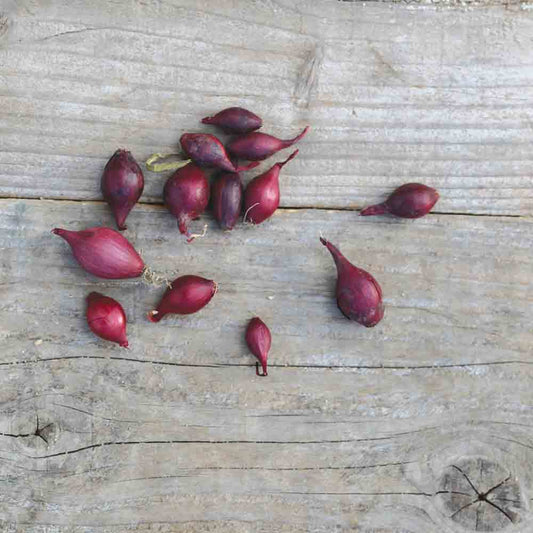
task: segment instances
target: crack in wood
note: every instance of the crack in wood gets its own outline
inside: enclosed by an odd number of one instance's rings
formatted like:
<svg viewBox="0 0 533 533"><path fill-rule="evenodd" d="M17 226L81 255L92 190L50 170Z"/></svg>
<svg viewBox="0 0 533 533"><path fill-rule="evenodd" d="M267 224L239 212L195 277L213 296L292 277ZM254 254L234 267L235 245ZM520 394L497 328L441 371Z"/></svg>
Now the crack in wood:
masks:
<svg viewBox="0 0 533 533"><path fill-rule="evenodd" d="M466 474L462 469L455 465L451 465L451 468L454 468L461 473L471 487L477 495L478 497L480 493L477 490Z"/></svg>
<svg viewBox="0 0 533 533"><path fill-rule="evenodd" d="M183 470L192 472L199 471L271 471L275 472L324 471L333 471L356 470L378 468L411 464L415 461L404 461L406 462L386 463L369 465L355 466L345 466L305 467L262 467L258 466L246 467L206 467L184 468ZM113 483L122 483L132 481L140 481L158 479L163 479L179 477L191 477L191 475L185 474L178 474L176 475L152 476L148 477L130 478L116 481Z"/></svg>
<svg viewBox="0 0 533 533"><path fill-rule="evenodd" d="M484 501L498 510L506 516L509 520L509 521L513 523L514 521L512 517L502 508L500 507L490 500L482 500Z"/></svg>
<svg viewBox="0 0 533 533"><path fill-rule="evenodd" d="M34 435L33 433L17 434L8 433L4 432L0 432L0 436L2 436L12 438L24 438L29 437Z"/></svg>
<svg viewBox="0 0 533 533"><path fill-rule="evenodd" d="M483 495L485 498L491 493L497 489L511 479L511 476L509 476L503 480L499 483L497 484L487 491L483 493Z"/></svg>
<svg viewBox="0 0 533 533"><path fill-rule="evenodd" d="M533 446L528 444L523 443L519 441L502 437L494 436L496 438L500 440L513 443L529 449L533 449Z"/></svg>
<svg viewBox="0 0 533 533"><path fill-rule="evenodd" d="M407 491L403 492L311 492L289 491L281 491L277 492L267 492L270 494L282 494L305 495L323 495L327 496L346 495L369 496L386 496L407 495L431 497L435 496L433 493L417 492L411 492Z"/></svg>
<svg viewBox="0 0 533 533"><path fill-rule="evenodd" d="M366 442L382 441L394 439L398 437L406 436L436 429L436 427L431 427L418 430L397 433L389 436L354 439L334 439L310 440L306 441L254 440L237 439L219 440L198 440L180 439L158 440L120 441L109 441L85 446L75 449L63 451L41 456L25 456L32 459L47 459L55 457L70 455L81 452L98 448L112 446L156 445L167 444L197 444L220 445L246 444L257 445L273 444L276 445L307 445L340 444Z"/></svg>
<svg viewBox="0 0 533 533"><path fill-rule="evenodd" d="M26 438L35 436L43 440L48 446L48 441L44 434L45 430L53 425L53 423L50 423L44 426L40 426L38 414L36 417L36 429L31 433L20 433L16 434L4 432L0 432L0 436L12 438Z"/></svg>
<svg viewBox="0 0 533 533"><path fill-rule="evenodd" d="M495 483L494 474L506 472L502 466L483 458L475 458L462 461L461 466L453 464L448 467L459 473L459 478L445 474L441 480L441 484L454 486L461 486L461 479L466 481L475 494L473 495L458 491L450 491L449 493L468 497L469 501L463 503L460 499L451 497L444 500L447 508L453 512L447 517L467 528L472 528L476 531L494 530L504 527L500 521L495 522L484 513L485 508L483 502L500 512L506 519L513 523L519 518L511 509L504 509L506 498L498 499L496 492L503 490L504 497L510 489L510 494L519 494L520 486L511 483L506 489L503 488L506 483L510 482L512 478L511 474L506 474L502 480ZM485 476L486 472L494 482L490 488L482 491L482 486L487 483ZM476 504L475 512L462 513ZM509 500L518 507L521 507L521 502L516 500ZM440 490L436 494L447 495L447 490Z"/></svg>
<svg viewBox="0 0 533 533"><path fill-rule="evenodd" d="M53 425L54 424L50 423L45 426L41 427L39 422L39 418L37 414L36 419L36 428L34 434L36 436L41 439L48 445L48 441L44 435L45 430Z"/></svg>
<svg viewBox="0 0 533 533"><path fill-rule="evenodd" d="M281 369L319 369L334 370L338 369L351 370L433 370L457 368L511 365L533 365L533 361L513 360L504 360L502 361L476 362L424 365L327 365L269 364L269 367ZM89 355L85 356L70 356L0 362L0 366L12 366L43 363L50 362L56 362L79 359L84 360L121 361L143 364L192 368L211 368L215 369L234 368L253 368L255 364L221 363L211 364L179 363L159 360L139 359L125 357L111 356L98 356Z"/></svg>
<svg viewBox="0 0 533 533"><path fill-rule="evenodd" d="M444 494L452 494L466 496L471 498L472 496L472 494L465 493L460 491L452 490L442 490L435 492L435 495Z"/></svg>
<svg viewBox="0 0 533 533"><path fill-rule="evenodd" d="M504 502L515 503L513 504L520 505L522 502L519 500L511 499L497 496L494 499L494 500Z"/></svg>
<svg viewBox="0 0 533 533"><path fill-rule="evenodd" d="M49 40L53 39L67 35L84 33L90 31L97 31L101 29L99 28L86 27L77 30L73 30L61 32L50 35L31 41L22 41L24 44L29 43L35 43Z"/></svg>
<svg viewBox="0 0 533 533"><path fill-rule="evenodd" d="M461 507L451 515L450 514L450 518L452 518L456 516L458 514L465 509L478 502L479 500L476 499L466 504Z"/></svg>
<svg viewBox="0 0 533 533"><path fill-rule="evenodd" d="M102 205L107 205L103 199L79 198L71 198L48 196L44 197L26 196L18 195L16 196L3 193L5 194L0 195L0 200L23 200L29 202L39 202L43 201L62 202L70 202ZM460 216L481 217L504 218L529 219L530 215L512 214L474 213L457 211L456 212L432 210L427 216L437 215L448 216ZM364 207L335 206L329 207L325 206L307 205L284 205L277 208L281 211L316 210L323 211L341 211L360 212ZM148 208L155 208L166 209L164 203L156 200L148 201L146 199L137 202L136 206L142 206Z"/></svg>

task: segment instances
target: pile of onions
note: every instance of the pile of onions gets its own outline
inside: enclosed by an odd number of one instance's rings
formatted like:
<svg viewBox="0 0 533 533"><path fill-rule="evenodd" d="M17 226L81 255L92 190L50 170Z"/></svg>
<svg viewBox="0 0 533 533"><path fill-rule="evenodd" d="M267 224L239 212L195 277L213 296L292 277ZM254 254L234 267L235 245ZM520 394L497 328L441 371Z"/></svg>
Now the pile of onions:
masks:
<svg viewBox="0 0 533 533"><path fill-rule="evenodd" d="M191 242L195 236L189 231L190 223L201 216L207 207L211 195L213 215L223 230L232 230L243 212L245 222L259 224L272 217L280 203L279 175L283 167L298 155L297 148L283 161L274 163L271 167L251 180L244 189L239 173L257 167L259 162L300 141L308 133L309 125L292 139L285 140L257 131L264 123L259 116L241 107L231 107L200 120L204 124L210 125L235 136L225 146L215 135L204 133L184 133L180 139L181 151L188 159L173 163L155 164L157 160L173 154L153 154L146 163L149 170L176 170L166 181L163 195L165 205L178 222L179 231ZM77 231L57 227L51 231L65 240L81 268L98 278L118 280L147 276L147 269L142 258L125 236L110 227L93 227ZM384 317L382 290L376 279L368 272L354 265L329 241L321 237L320 241L331 253L337 269L336 300L339 309L347 318L368 327L375 327ZM119 231L126 230L125 221L144 190L144 173L131 153L120 148L109 159L101 177L101 192L112 211ZM210 302L219 289L216 281L190 274L178 277L169 285L156 308L148 313L148 319L155 324L169 314L186 315L199 312ZM360 212L362 216L389 214L403 218L420 218L429 213L439 199L439 194L435 189L419 183L407 183L394 190L384 202L367 207ZM93 290L87 297L86 320L91 331L100 338L128 348L126 314L120 302ZM271 330L258 316L248 322L245 334L246 343L256 359L256 375L267 376L267 362L272 342ZM218 174L211 189L204 168L218 168ZM239 166L239 158L250 162Z"/></svg>

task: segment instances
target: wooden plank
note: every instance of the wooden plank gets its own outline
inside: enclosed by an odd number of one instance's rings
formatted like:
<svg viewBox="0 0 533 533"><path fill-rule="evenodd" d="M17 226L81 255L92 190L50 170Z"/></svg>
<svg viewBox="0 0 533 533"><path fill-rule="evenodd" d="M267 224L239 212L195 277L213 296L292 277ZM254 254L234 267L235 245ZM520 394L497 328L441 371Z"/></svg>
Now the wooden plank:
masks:
<svg viewBox="0 0 533 533"><path fill-rule="evenodd" d="M280 210L269 223L222 234L207 217L208 235L188 246L176 229L174 219L160 206L140 205L131 213L127 235L161 274L195 273L216 279L221 288L209 306L192 317L171 317L154 326L144 317L163 291L136 281L103 281L85 274L73 260L65 243L48 232L56 225L77 228L112 222L106 205L96 202L1 200L0 209L1 284L0 327L2 373L0 431L1 517L7 530L59 532L184 531L309 531L458 532L472 516L455 513L457 502L445 498L465 490L453 465L463 467L481 492L498 484L501 471L510 479L494 501L513 517L516 531L529 531L533 416L530 405L533 298L531 249L533 236L528 218L431 215L416 222L358 218L355 213L320 210ZM333 302L334 266L328 252L317 242L320 231L339 244L348 257L374 274L383 286L387 309L384 321L370 331L344 319ZM94 338L83 319L85 295L94 288L119 299L127 310L131 350L124 350ZM265 318L274 336L269 379L257 378L242 337L246 322L255 313ZM503 513L493 516L479 502L474 507L480 526L507 520Z"/></svg>
<svg viewBox="0 0 533 533"><path fill-rule="evenodd" d="M441 190L440 212L526 215L532 213L531 158L533 107L533 11L492 7L468 12L427 7L414 10L382 4L364 6L341 2L299 1L297 10L289 1L264 2L179 0L171 2L137 2L126 5L77 1L40 5L37 9L14 2L6 7L0 55L3 67L0 88L0 195L5 196L98 199L98 178L108 157L119 145L131 149L140 161L156 150L174 151L181 132L200 129L199 118L223 107L237 104L249 107L265 117L265 130L285 138L310 123L313 129L301 145L301 156L284 172L282 202L285 207L359 208L382 197L393 187L407 181L423 181ZM159 202L163 177L148 173L144 202Z"/></svg>
<svg viewBox="0 0 533 533"><path fill-rule="evenodd" d="M130 214L128 235L150 265L166 277L192 272L216 279L221 289L207 308L190 317L170 317L155 326L144 318L163 292L138 281L102 281L85 274L73 260L65 243L48 233L55 225L77 228L112 223L108 208L99 200L98 179L106 160L118 145L130 148L141 161L154 150L172 150L181 132L199 128L198 118L228 105L242 104L265 116L265 129L286 138L309 122L314 127L301 146L301 155L282 174L282 206L354 209L380 198L396 184L417 179L440 188L440 213L531 215L532 13L527 6L466 11L317 1L178 0L121 2L7 2L0 15L0 197L59 198L64 201L0 199L0 530L25 533L218 532L302 532L359 531L373 533L496 531L512 524L513 531L528 533L531 527L533 425L531 408L533 287L530 218L432 215L416 222L360 218L350 211L283 209L267 224L222 234L207 217L194 224L208 224L208 236L188 246L177 232L175 220L158 204L165 177L148 173L143 203ZM387 311L384 321L371 331L346 321L337 309L332 296L335 277L332 259L317 240L321 232L338 244L351 260L372 272L383 286ZM128 315L131 350L124 350L94 338L84 322L84 296L95 289L120 299ZM260 314L273 331L270 378L257 378L242 335L248 318Z"/></svg>
<svg viewBox="0 0 533 533"><path fill-rule="evenodd" d="M137 206L129 216L127 234L143 255L147 264L172 280L177 274L196 273L217 281L221 288L214 301L202 314L153 325L144 316L156 304L164 289L145 287L142 281L102 281L85 274L78 266L64 241L48 233L55 226L79 229L105 223L113 225L108 206L101 203L17 201L1 201L3 216L2 259L7 279L4 322L7 331L17 330L21 312L35 317L36 323L24 321L24 337L35 340L43 328L38 318L44 309L32 310L37 290L47 306L61 315L47 330L50 350L80 348L108 352L109 346L98 342L89 334L78 340L70 338L83 322L83 297L91 288L98 287L120 297L131 311L132 353L185 363L193 352L196 363L244 363L250 360L243 345L235 354L235 343L241 344L242 328L247 318L258 313L271 323L282 347L274 362L278 364L400 366L444 364L484 363L501 360L527 360L533 338L529 324L532 316L531 253L533 242L530 220L436 215L413 221L358 217L356 213L319 210L283 210L268 223L257 227L242 227L232 233L223 233L208 219L195 223L198 230L208 222L208 235L188 246L177 230L175 218L158 206ZM373 273L382 285L387 309L383 326L368 330L356 327L339 313L331 294L336 276L332 259L317 239L321 232L339 245L349 259ZM20 358L20 337L9 335L4 357ZM23 285L13 292L11 283ZM417 350L413 350L412 339L417 339ZM45 280L38 274L46 270Z"/></svg>

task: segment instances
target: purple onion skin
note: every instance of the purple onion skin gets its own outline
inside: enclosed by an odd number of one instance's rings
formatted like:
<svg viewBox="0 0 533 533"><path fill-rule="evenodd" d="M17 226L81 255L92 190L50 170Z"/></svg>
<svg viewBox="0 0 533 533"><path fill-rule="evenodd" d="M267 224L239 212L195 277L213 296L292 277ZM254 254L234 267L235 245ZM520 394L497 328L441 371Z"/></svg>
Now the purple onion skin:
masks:
<svg viewBox="0 0 533 533"><path fill-rule="evenodd" d="M267 134L259 132L254 132L240 136L230 141L227 146L228 151L233 157L253 161L261 161L271 156L278 151L291 146L303 138L308 133L309 127L308 125L301 133L292 139L286 140L282 140Z"/></svg>
<svg viewBox="0 0 533 533"><path fill-rule="evenodd" d="M95 227L80 231L71 231L56 227L52 232L67 241L71 248L74 256L82 268L95 276L106 279L116 279L135 278L142 274L145 266L142 259L127 239L114 229L106 227Z"/></svg>
<svg viewBox="0 0 533 533"><path fill-rule="evenodd" d="M291 160L299 153L296 149L285 161L274 164L270 169L250 181L245 191L244 198L245 220L253 224L258 224L269 218L275 212L279 205L280 201L279 176L282 167Z"/></svg>
<svg viewBox="0 0 533 533"><path fill-rule="evenodd" d="M174 313L182 315L193 314L205 307L216 293L218 289L216 282L194 275L185 275L175 279L172 283L171 288L167 289L156 309L151 311L148 315L148 319L152 322L159 322L165 315Z"/></svg>
<svg viewBox="0 0 533 533"><path fill-rule="evenodd" d="M119 302L102 294L95 292L91 292L87 298L87 305L86 316L89 327L94 334L103 339L117 343L123 347L128 347L128 341L126 335L126 316L123 308Z"/></svg>
<svg viewBox="0 0 533 533"><path fill-rule="evenodd" d="M253 354L259 361L256 365L256 373L258 376L265 377L268 375L267 370L267 360L271 345L271 334L269 329L263 321L258 317L254 317L250 321L247 327L245 337L248 347ZM261 365L263 373L259 373L259 362Z"/></svg>
<svg viewBox="0 0 533 533"><path fill-rule="evenodd" d="M111 208L115 218L118 229L123 230L127 229L125 222L128 215L141 196L144 188L144 177L141 169L130 152L119 148L109 160L104 170L101 180L101 190L104 198Z"/></svg>
<svg viewBox="0 0 533 533"><path fill-rule="evenodd" d="M201 120L202 123L216 126L226 133L233 134L243 134L251 132L262 127L262 119L253 113L241 107L231 107L221 111L214 115L206 117Z"/></svg>
<svg viewBox="0 0 533 533"><path fill-rule="evenodd" d="M211 190L213 215L222 230L232 230L237 222L242 211L243 199L243 188L239 173L223 173L215 180Z"/></svg>
<svg viewBox="0 0 533 533"><path fill-rule="evenodd" d="M360 212L360 216L368 216L384 214L388 213L403 218L409 218L413 219L422 217L429 213L439 199L439 193L434 189L425 185L417 183L408 183L399 187L389 196L385 202L367 207Z"/></svg>
<svg viewBox="0 0 533 533"><path fill-rule="evenodd" d="M163 195L165 204L171 213L177 218L179 231L187 236L189 243L192 239L188 227L191 221L198 218L205 210L209 201L209 184L202 169L193 163L190 163L185 166L177 170L166 182Z"/></svg>
<svg viewBox="0 0 533 533"><path fill-rule="evenodd" d="M199 166L208 167L215 167L228 172L237 172L249 170L256 167L258 163L252 163L242 167L236 167L230 159L223 145L218 138L211 134L197 133L185 133L180 137L180 142L183 152L195 163Z"/></svg>
<svg viewBox="0 0 533 533"><path fill-rule="evenodd" d="M381 287L371 274L351 264L335 246L321 237L320 241L330 252L334 259L337 269L337 279L336 292L337 304L342 313L349 319L357 322L366 327L373 327L380 322L384 315L384 310Z"/></svg>

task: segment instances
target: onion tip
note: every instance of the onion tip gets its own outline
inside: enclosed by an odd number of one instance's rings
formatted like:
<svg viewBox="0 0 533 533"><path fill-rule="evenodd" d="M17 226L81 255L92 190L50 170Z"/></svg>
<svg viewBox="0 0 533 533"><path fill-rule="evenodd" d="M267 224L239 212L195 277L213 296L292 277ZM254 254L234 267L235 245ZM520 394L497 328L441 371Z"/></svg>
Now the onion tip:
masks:
<svg viewBox="0 0 533 533"><path fill-rule="evenodd" d="M370 206L369 206L360 211L360 216L371 216L384 214L389 213L389 209L386 203L380 203L382 204L378 204Z"/></svg>
<svg viewBox="0 0 533 533"><path fill-rule="evenodd" d="M160 321L162 317L158 311L156 310L151 310L147 315L148 320L152 322L152 323L156 323Z"/></svg>
<svg viewBox="0 0 533 533"><path fill-rule="evenodd" d="M297 156L299 152L299 149L296 149L295 151L291 153L285 161L277 163L281 169L285 164L286 164Z"/></svg>
<svg viewBox="0 0 533 533"><path fill-rule="evenodd" d="M256 362L256 375L260 377L267 377L268 375L267 371L266 362L262 362L261 365L262 365L263 373L259 373L259 362Z"/></svg>

